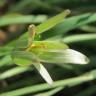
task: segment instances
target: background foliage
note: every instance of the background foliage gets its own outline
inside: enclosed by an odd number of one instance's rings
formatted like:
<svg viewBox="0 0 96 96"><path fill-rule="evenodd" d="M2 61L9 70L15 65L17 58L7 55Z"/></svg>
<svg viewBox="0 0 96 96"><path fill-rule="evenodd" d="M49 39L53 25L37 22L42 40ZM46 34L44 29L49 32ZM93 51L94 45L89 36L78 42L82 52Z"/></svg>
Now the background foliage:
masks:
<svg viewBox="0 0 96 96"><path fill-rule="evenodd" d="M94 0L42 0L0 0L0 53L0 96L60 96L91 96L95 96L96 94L96 87L95 83L96 75L96 22L96 11L95 13L96 5L96 1ZM53 40L60 40L65 43L69 45L71 49L74 49L81 52L89 57L90 61L90 63L86 65L62 64L45 64L45 65L52 77L54 81L54 85L50 86L49 85L44 83L43 79L41 77L34 68L30 68L29 66L25 67L21 67L13 63L13 62L8 53L10 53L11 47L16 45L15 41L16 42L18 38L22 41L23 40L27 41L28 37L27 30L28 25L33 23L33 24L37 25L45 21L49 18L61 12L66 9L70 9L72 13L69 17L65 18L61 23L48 30L41 34L40 40L46 40L44 39ZM22 42L17 42L17 46L21 46ZM5 51L8 50L10 51Z"/></svg>

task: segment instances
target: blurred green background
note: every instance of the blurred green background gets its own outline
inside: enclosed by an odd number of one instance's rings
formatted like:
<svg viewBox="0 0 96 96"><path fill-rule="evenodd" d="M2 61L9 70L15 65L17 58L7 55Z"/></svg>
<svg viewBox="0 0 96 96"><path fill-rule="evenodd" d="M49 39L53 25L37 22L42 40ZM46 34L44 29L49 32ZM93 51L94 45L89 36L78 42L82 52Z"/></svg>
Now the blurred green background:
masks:
<svg viewBox="0 0 96 96"><path fill-rule="evenodd" d="M96 96L96 80L95 82L96 76L96 1L94 0L0 0L0 53L0 96ZM47 31L41 34L40 39L41 40L49 39L50 40L60 40L70 46L70 48L81 52L90 58L90 63L86 65L70 64L45 64L45 65L54 81L54 85L50 86L47 84L45 82L42 78L37 72L34 68L30 68L29 66L25 67L21 67L13 63L10 57L7 53L8 48L6 46L3 50L3 46L10 45L11 41L13 43L12 45L14 46L14 41L18 39L21 36L26 33L28 26L28 25L33 24L37 25L41 23L61 12L65 10L65 9L69 9L71 10L71 14L63 21L59 24ZM26 36L21 39L26 40L29 38L25 35ZM20 46L19 42L18 42L17 46Z"/></svg>

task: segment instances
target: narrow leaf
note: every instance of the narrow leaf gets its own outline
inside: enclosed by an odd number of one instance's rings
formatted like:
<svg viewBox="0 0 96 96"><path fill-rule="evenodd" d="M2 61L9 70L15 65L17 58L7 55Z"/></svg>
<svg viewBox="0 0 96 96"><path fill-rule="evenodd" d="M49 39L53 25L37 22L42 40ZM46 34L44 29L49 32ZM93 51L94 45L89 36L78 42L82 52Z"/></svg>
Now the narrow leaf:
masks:
<svg viewBox="0 0 96 96"><path fill-rule="evenodd" d="M86 43L84 42L89 43L90 43L90 44L94 42L95 45L96 38L96 34L80 34L78 35L74 35L66 37L62 40L63 42L68 43L79 43L77 42L81 43L79 42ZM80 38L79 39L79 37L80 37Z"/></svg>
<svg viewBox="0 0 96 96"><path fill-rule="evenodd" d="M47 84L41 84L29 86L22 88L14 90L7 92L1 93L0 96L18 96L27 94L32 93L33 93L46 90L58 87L62 87L66 88L66 86L69 86L70 87L78 85L82 83L96 79L96 70L94 70L89 72L88 72L80 76L71 78L69 79L55 81L52 86L50 86Z"/></svg>
<svg viewBox="0 0 96 96"><path fill-rule="evenodd" d="M17 67L10 69L0 74L0 80L12 77L13 76L17 75L26 71L30 68L28 67Z"/></svg>
<svg viewBox="0 0 96 96"><path fill-rule="evenodd" d="M63 87L58 87L54 89L46 92L40 93L33 96L52 96L63 89Z"/></svg>
<svg viewBox="0 0 96 96"><path fill-rule="evenodd" d="M96 27L95 26L85 25L84 26L80 26L82 27L78 28L86 32L96 33Z"/></svg>
<svg viewBox="0 0 96 96"><path fill-rule="evenodd" d="M11 14L7 16L8 15L6 15L2 17L0 17L0 24L1 28L3 26L14 24L20 24L33 23L40 23L45 21L47 17L44 15L32 16L34 15L30 16L32 15L24 15L12 14L14 15Z"/></svg>
<svg viewBox="0 0 96 96"><path fill-rule="evenodd" d="M50 30L46 31L43 35L43 38L46 38L44 39L54 36L62 34L61 35L64 33L68 32L73 29L78 28L82 26L96 21L96 13L88 13L86 14L75 16L70 17L66 19L61 23L60 24L55 26L55 27ZM53 34L50 34L51 33Z"/></svg>

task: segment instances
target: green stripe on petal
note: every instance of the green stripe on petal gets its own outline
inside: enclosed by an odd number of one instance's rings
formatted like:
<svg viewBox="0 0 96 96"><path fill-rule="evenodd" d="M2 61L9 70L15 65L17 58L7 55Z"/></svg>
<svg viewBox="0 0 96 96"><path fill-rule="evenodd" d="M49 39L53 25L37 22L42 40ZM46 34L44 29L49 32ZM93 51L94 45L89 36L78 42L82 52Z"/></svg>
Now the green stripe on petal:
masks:
<svg viewBox="0 0 96 96"><path fill-rule="evenodd" d="M66 49L64 50L49 50L45 52L46 51L43 52L42 50L41 54L38 54L38 58L43 62L52 63L66 63L79 64L86 64L90 61L89 60L86 56L79 52L71 49Z"/></svg>

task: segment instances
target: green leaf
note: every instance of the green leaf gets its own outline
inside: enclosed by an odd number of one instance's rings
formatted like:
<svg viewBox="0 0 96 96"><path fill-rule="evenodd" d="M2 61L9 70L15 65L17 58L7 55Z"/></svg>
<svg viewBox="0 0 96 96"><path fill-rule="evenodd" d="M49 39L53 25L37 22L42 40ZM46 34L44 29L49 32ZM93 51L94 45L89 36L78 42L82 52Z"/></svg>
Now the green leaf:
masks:
<svg viewBox="0 0 96 96"><path fill-rule="evenodd" d="M52 96L64 88L62 87L58 87L49 91L40 93L33 96Z"/></svg>
<svg viewBox="0 0 96 96"><path fill-rule="evenodd" d="M0 74L0 80L12 77L13 76L17 75L26 71L30 68L28 67L17 67L10 69Z"/></svg>
<svg viewBox="0 0 96 96"><path fill-rule="evenodd" d="M94 42L95 45L96 38L96 34L80 34L78 35L74 35L66 37L62 40L64 43L79 43L77 42L81 43L79 42L84 43L90 43L90 44Z"/></svg>
<svg viewBox="0 0 96 96"><path fill-rule="evenodd" d="M96 13L89 13L85 14L76 16L73 16L64 20L63 22L58 25L57 25L51 29L45 32L42 36L45 40L46 39L53 36L60 35L61 34L62 35L64 33L68 32L73 29L78 28L82 26L96 21Z"/></svg>
<svg viewBox="0 0 96 96"><path fill-rule="evenodd" d="M32 93L33 93L46 90L58 87L62 87L66 88L66 86L70 87L78 85L82 83L96 79L96 70L94 70L89 72L88 72L80 76L68 79L55 81L52 86L50 86L47 84L41 84L29 86L22 88L10 91L6 92L0 94L0 96L18 96L27 94Z"/></svg>
<svg viewBox="0 0 96 96"><path fill-rule="evenodd" d="M95 26L85 25L86 26L82 26L78 29L80 29L86 32L91 32L92 34L92 32L95 33L96 33L96 27Z"/></svg>
<svg viewBox="0 0 96 96"><path fill-rule="evenodd" d="M46 20L48 18L44 15L40 15L36 16L31 15L33 16L29 15L24 15L14 14L12 15L11 13L10 15L6 15L1 17L0 20L0 26L2 26L0 27L9 25L14 24L24 24L29 23L27 24L32 23L40 23Z"/></svg>

